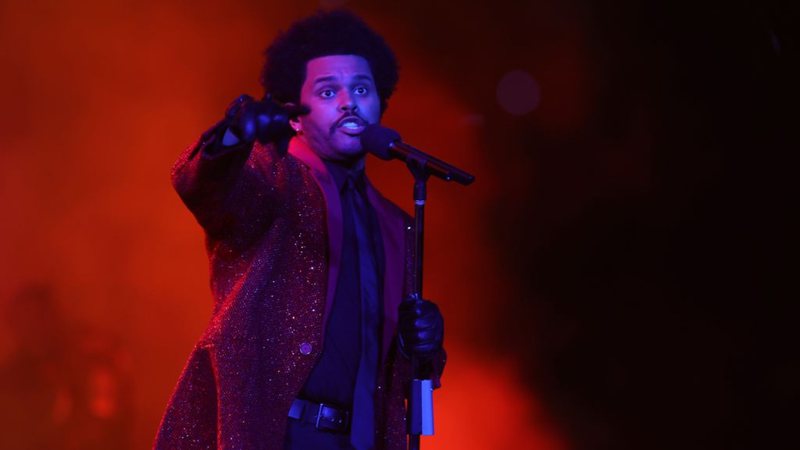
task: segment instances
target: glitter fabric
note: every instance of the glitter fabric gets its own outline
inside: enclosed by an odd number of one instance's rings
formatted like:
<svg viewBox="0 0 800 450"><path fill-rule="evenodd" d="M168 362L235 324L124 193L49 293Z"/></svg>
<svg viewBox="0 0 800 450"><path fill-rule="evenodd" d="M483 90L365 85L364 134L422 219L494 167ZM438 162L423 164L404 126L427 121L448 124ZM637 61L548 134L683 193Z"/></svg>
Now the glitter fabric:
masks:
<svg viewBox="0 0 800 450"><path fill-rule="evenodd" d="M219 134L212 129L181 155L173 170L173 185L205 231L214 304L212 318L191 355L166 410L155 443L155 449L282 449L288 410L320 355L326 322L338 276L342 234L341 207L336 186L320 159L296 138L291 141L288 154L283 156L272 146L235 147L217 155L208 151ZM410 217L368 185L368 197L378 217L385 250L383 347L376 401L377 449L405 449L404 387L409 377L409 364L396 349L397 306L410 287L409 267L413 260ZM437 362L439 374L444 364L444 352Z"/></svg>

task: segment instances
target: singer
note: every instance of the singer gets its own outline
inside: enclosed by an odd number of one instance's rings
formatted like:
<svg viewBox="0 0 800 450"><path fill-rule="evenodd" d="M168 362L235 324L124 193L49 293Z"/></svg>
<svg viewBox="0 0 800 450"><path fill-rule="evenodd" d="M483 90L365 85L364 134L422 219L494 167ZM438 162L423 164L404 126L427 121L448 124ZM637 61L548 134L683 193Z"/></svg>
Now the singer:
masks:
<svg viewBox="0 0 800 450"><path fill-rule="evenodd" d="M364 173L365 152L359 138L368 125L379 123L398 80L396 58L383 39L351 12L338 10L317 13L292 25L269 45L261 78L265 94L260 102L244 95L232 102L223 118L182 154L173 168L173 186L205 232L214 304L212 317L190 357L164 414L154 449L403 449L406 445L404 398L411 370L409 356L417 358L437 385L444 366L443 319L435 304L425 300L408 301L413 244L410 217L375 190Z"/></svg>

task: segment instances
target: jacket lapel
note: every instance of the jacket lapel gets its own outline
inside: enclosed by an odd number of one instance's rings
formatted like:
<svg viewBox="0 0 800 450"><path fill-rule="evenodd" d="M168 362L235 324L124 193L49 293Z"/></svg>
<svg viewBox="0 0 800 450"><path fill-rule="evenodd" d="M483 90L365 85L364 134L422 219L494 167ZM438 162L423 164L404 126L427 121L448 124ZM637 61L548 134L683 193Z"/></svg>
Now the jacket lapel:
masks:
<svg viewBox="0 0 800 450"><path fill-rule="evenodd" d="M384 313L382 343L382 361L384 361L397 329L398 307L402 300L405 263L404 219L394 206L387 200L367 181L367 196L377 216L384 248L385 261L383 279L383 303ZM331 311L341 264L343 228L341 199L335 182L318 155L298 138L293 138L289 145L289 153L308 166L315 181L323 193L327 207L326 211L329 243L328 280L323 324L327 325L328 317Z"/></svg>
<svg viewBox="0 0 800 450"><path fill-rule="evenodd" d="M309 167L313 178L320 188L325 199L329 249L328 254L328 279L326 297L326 304L323 319L323 326L327 325L328 317L331 311L341 265L341 261L343 234L342 209L340 196L335 182L318 155L301 140L293 137L290 142L288 152ZM322 335L323 341L325 333L323 331Z"/></svg>

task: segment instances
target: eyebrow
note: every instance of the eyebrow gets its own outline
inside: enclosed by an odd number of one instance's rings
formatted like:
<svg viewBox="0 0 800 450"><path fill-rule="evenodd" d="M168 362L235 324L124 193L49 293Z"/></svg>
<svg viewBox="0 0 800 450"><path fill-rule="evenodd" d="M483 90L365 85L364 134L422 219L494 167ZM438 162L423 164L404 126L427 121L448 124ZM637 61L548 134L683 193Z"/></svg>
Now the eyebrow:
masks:
<svg viewBox="0 0 800 450"><path fill-rule="evenodd" d="M338 78L332 75L330 76L325 76L319 77L314 80L314 85L317 85L323 83L334 81ZM356 74L353 78L357 80L364 80L374 82L373 78L371 76L364 74Z"/></svg>

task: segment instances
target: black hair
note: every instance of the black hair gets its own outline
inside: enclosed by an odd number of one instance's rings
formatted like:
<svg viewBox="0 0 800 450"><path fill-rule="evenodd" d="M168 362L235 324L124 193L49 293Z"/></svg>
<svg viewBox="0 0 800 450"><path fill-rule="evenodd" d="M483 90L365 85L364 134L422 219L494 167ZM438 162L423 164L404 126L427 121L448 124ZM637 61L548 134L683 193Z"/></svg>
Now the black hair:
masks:
<svg viewBox="0 0 800 450"><path fill-rule="evenodd" d="M284 103L288 102L299 103L301 87L305 79L307 62L318 57L334 55L355 55L363 57L369 64L376 86L381 105L381 112L385 111L389 98L394 91L398 80L398 68L395 56L385 40L358 17L349 11L338 9L330 11L320 11L313 15L292 24L288 30L279 34L269 47L265 50L265 61L261 75L261 83L265 92L271 94L276 101Z"/></svg>

